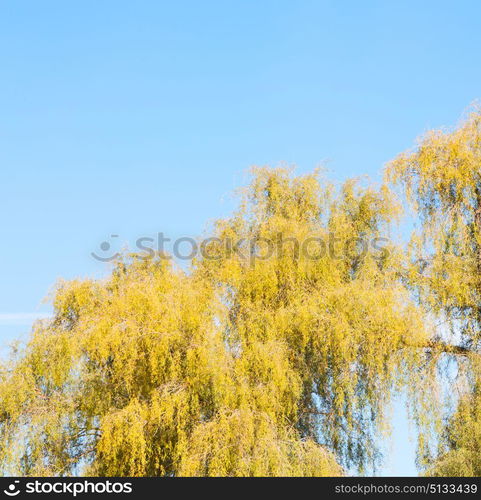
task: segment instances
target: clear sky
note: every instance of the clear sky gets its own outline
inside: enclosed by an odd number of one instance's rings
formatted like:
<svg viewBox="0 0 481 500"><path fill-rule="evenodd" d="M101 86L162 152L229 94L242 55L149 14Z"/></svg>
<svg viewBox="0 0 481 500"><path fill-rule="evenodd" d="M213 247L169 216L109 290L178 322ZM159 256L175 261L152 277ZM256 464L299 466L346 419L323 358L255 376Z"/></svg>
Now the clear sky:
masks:
<svg viewBox="0 0 481 500"><path fill-rule="evenodd" d="M32 316L49 310L41 301L58 278L101 274L106 268L89 255L114 233L116 246L161 231L172 236L200 234L208 221L229 212L235 204L229 193L245 179L244 171L253 164L296 164L301 172L326 163L332 180L367 174L377 180L384 162L411 145L416 136L429 128L453 124L470 103L481 96L481 3L474 1L324 1L238 0L208 1L48 1L0 0L0 345L27 332ZM414 475L413 446L409 443L402 405L396 405L394 447L384 473Z"/></svg>

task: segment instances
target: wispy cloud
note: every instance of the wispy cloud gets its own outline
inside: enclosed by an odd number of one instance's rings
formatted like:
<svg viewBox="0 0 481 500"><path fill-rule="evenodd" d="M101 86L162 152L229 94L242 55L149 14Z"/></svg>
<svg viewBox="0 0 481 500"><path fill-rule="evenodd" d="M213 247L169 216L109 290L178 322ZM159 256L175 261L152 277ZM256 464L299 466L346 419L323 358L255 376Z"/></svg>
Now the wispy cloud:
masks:
<svg viewBox="0 0 481 500"><path fill-rule="evenodd" d="M33 313L0 313L0 326L8 326L12 325L27 326L32 324L35 320L47 318L51 316L49 313L35 312Z"/></svg>

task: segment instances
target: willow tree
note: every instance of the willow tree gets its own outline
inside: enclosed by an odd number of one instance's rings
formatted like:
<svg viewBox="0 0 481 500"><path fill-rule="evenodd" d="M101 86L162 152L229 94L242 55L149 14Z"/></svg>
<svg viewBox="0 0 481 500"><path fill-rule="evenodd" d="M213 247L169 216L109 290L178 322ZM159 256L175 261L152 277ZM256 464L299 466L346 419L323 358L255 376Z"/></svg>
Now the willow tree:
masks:
<svg viewBox="0 0 481 500"><path fill-rule="evenodd" d="M387 170L388 180L401 186L422 225L415 230L411 242L412 262L417 269L409 274L410 285L425 309L439 324L430 346L455 358L459 390L454 413L448 418L445 432L441 435L438 461L428 469L428 474L451 475L481 475L481 411L480 377L481 319L481 112L474 109L455 130L433 130L421 138L415 149L402 154L391 163Z"/></svg>
<svg viewBox="0 0 481 500"><path fill-rule="evenodd" d="M297 177L285 170L257 169L242 196L239 210L230 218L218 221L209 238L204 240L201 253L187 272L175 268L163 255L147 260L134 255L121 258L107 279L60 282L53 297L54 318L37 323L29 343L2 366L0 384L0 458L3 472L27 475L93 474L98 475L304 476L343 474L343 466L362 468L376 461L378 436L385 428L391 392L416 379L425 353L417 347L429 342L421 314L399 276L404 255L393 245L382 244L389 225L399 212L386 187L378 190L348 180L339 191L320 181L318 173Z"/></svg>

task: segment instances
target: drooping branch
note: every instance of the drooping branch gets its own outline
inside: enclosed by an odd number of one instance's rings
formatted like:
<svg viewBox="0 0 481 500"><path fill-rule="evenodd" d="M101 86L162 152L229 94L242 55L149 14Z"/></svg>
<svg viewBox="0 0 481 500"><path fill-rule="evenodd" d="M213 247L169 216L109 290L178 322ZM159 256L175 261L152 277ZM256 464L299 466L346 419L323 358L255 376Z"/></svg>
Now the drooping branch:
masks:
<svg viewBox="0 0 481 500"><path fill-rule="evenodd" d="M425 343L407 343L406 347L412 348L423 349L440 354L448 354L462 356L468 356L472 355L479 356L481 355L480 353L468 347L448 343L441 340L431 340Z"/></svg>
<svg viewBox="0 0 481 500"><path fill-rule="evenodd" d="M426 347L434 351L435 351L447 354L459 355L464 356L475 355L479 355L479 353L467 347L456 345L450 344L439 340L431 341Z"/></svg>

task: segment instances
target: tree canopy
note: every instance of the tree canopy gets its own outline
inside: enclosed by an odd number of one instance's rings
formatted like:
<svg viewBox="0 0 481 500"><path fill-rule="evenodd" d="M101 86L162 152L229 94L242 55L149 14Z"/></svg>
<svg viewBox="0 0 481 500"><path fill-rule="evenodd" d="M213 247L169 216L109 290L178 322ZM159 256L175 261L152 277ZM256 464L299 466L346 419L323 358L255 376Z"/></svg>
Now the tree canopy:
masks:
<svg viewBox="0 0 481 500"><path fill-rule="evenodd" d="M339 186L332 185L318 172L297 177L290 169L254 168L250 184L241 192L239 208L232 216L216 222L189 269L181 269L161 253L150 259L138 254L121 256L107 278L59 282L53 295L54 318L37 322L27 345L15 351L0 369L0 461L3 474L33 475L168 476L320 476L345 474L347 470L363 471L380 461L379 436L389 431L389 408L394 394L405 390L419 431L419 462L428 474L481 475L481 409L478 354L481 323L481 115L475 111L456 130L428 133L415 149L400 156L387 166L385 184L377 187L352 179ZM393 223L400 218L403 198L411 202L414 215L422 221L408 244L392 242ZM443 406L443 374L439 368L454 361L459 397Z"/></svg>
<svg viewBox="0 0 481 500"><path fill-rule="evenodd" d="M387 167L387 179L399 186L422 224L413 232L409 253L416 271L409 275L410 286L428 314L436 318L438 323L433 332L438 348L455 358L456 379L458 388L453 411L446 416L446 424L438 439L438 460L427 469L428 474L445 475L481 475L481 456L479 452L481 441L480 385L481 295L481 111L474 108L455 130L438 130L427 133L414 149L400 155Z"/></svg>

